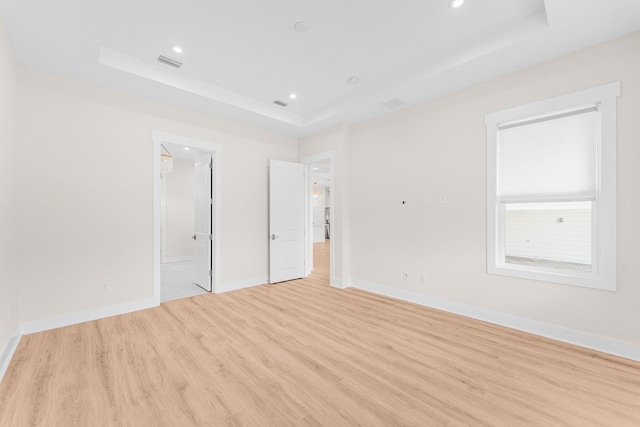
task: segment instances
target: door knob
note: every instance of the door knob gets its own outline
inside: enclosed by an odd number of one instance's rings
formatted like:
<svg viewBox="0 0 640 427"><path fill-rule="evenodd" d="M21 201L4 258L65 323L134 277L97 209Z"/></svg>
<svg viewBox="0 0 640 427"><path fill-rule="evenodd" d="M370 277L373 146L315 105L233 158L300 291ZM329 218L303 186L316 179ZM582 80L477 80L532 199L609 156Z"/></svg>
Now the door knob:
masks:
<svg viewBox="0 0 640 427"><path fill-rule="evenodd" d="M195 233L192 237L193 240L196 240L196 235Z"/></svg>
<svg viewBox="0 0 640 427"><path fill-rule="evenodd" d="M272 234L271 236L271 240L274 240L278 238L280 236L275 235L277 234Z"/></svg>

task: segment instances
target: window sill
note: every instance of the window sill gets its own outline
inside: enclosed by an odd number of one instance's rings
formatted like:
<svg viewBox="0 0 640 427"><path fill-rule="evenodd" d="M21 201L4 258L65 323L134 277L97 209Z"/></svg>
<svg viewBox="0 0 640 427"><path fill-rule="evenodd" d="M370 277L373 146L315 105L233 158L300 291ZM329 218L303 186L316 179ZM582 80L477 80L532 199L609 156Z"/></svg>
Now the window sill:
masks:
<svg viewBox="0 0 640 427"><path fill-rule="evenodd" d="M589 272L560 270L556 269L517 264L509 264L505 263L496 266L488 265L487 272L491 274L519 278L561 284L610 291L615 291L616 287L615 280L606 280L602 277Z"/></svg>

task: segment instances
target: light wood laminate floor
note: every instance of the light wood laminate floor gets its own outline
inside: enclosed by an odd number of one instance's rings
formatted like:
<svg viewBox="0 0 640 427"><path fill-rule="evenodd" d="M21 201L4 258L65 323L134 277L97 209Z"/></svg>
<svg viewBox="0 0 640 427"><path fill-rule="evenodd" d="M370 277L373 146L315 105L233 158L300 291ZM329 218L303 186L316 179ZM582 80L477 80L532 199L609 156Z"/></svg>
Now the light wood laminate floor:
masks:
<svg viewBox="0 0 640 427"><path fill-rule="evenodd" d="M153 309L24 336L0 387L0 426L28 426L378 426L640 426L640 364L520 332L356 290L339 290L328 286L328 261L317 262L314 274L307 279L256 287L219 295L209 294L169 302ZM316 252L328 250L328 242Z"/></svg>

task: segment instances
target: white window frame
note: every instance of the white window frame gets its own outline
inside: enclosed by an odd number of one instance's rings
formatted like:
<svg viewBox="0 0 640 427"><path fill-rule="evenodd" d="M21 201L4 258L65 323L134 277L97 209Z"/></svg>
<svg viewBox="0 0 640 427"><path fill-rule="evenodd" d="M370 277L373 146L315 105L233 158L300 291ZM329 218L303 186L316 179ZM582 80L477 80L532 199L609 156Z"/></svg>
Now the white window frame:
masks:
<svg viewBox="0 0 640 427"><path fill-rule="evenodd" d="M578 286L612 291L616 290L616 159L616 99L620 94L620 82L614 82L585 90L495 112L485 115L485 121L487 136L487 273L492 274ZM504 210L498 197L498 146L499 126L509 123L525 122L531 118L542 117L566 110L574 109L586 105L598 105L600 116L600 131L597 150L597 180L596 199L593 204L592 263L592 272L585 272L545 268L506 263L504 253L504 227L505 221Z"/></svg>

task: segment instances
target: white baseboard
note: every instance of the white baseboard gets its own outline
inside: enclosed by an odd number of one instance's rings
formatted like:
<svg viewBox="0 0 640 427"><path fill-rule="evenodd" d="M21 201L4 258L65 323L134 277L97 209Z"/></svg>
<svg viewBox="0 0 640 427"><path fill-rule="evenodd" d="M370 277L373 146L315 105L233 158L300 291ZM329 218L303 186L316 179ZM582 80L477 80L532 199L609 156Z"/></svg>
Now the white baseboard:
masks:
<svg viewBox="0 0 640 427"><path fill-rule="evenodd" d="M177 257L164 257L160 260L162 264L179 262L192 261L194 260L194 256L181 256Z"/></svg>
<svg viewBox="0 0 640 427"><path fill-rule="evenodd" d="M333 277L330 281L330 286L335 287L341 289L345 289L352 286L351 280L343 280Z"/></svg>
<svg viewBox="0 0 640 427"><path fill-rule="evenodd" d="M159 301L155 298L149 298L141 300L134 301L97 308L55 317L30 321L22 323L20 327L20 332L24 335L35 333L57 328L86 322L127 313L159 306Z"/></svg>
<svg viewBox="0 0 640 427"><path fill-rule="evenodd" d="M250 287L267 284L270 282L268 276L259 277L251 279L247 279L240 281L229 283L224 283L216 286L215 293L218 294L231 291L238 290Z"/></svg>
<svg viewBox="0 0 640 427"><path fill-rule="evenodd" d="M17 348L19 343L22 336L20 332L20 325L18 325L15 330L5 347L0 355L0 380L1 382L12 358Z"/></svg>
<svg viewBox="0 0 640 427"><path fill-rule="evenodd" d="M559 326L520 317L504 313L416 293L382 285L353 280L352 287L359 289L401 300L449 312L522 331L564 342L614 355L640 362L640 345L582 332Z"/></svg>

